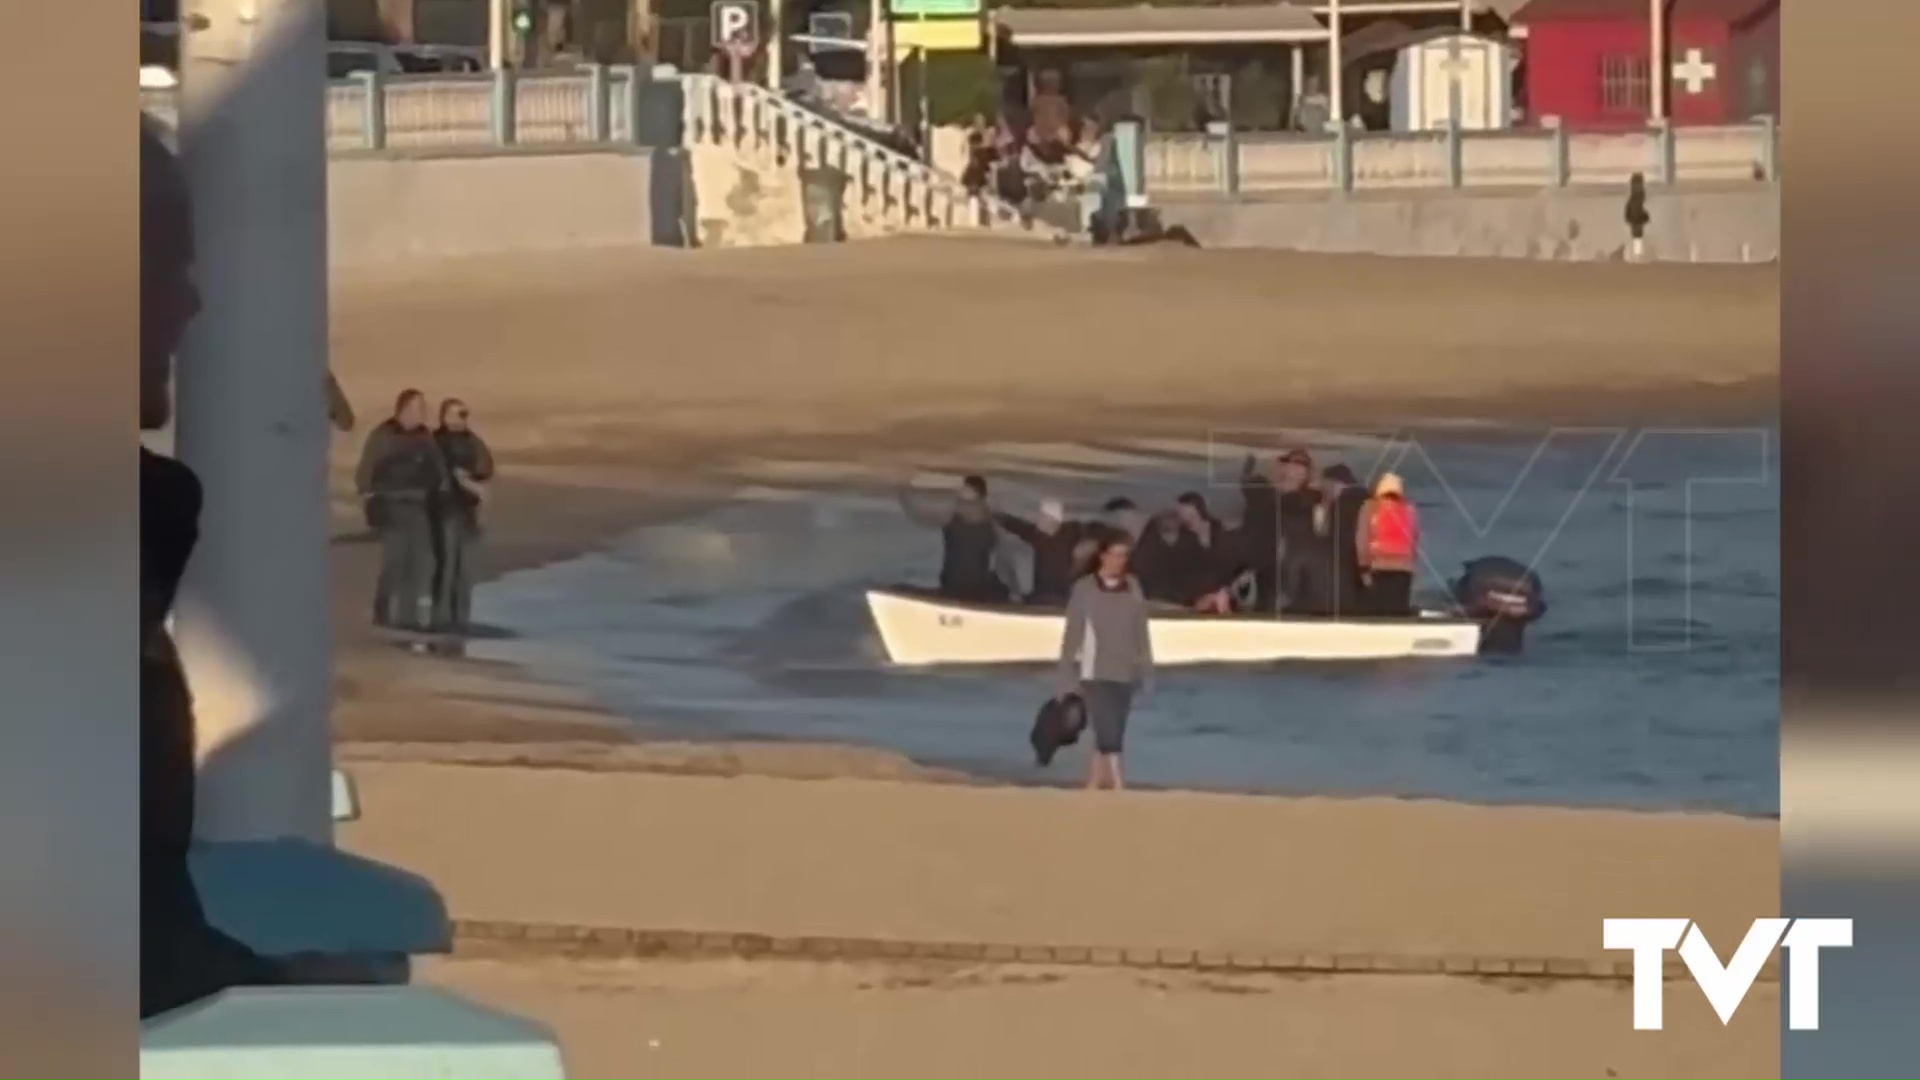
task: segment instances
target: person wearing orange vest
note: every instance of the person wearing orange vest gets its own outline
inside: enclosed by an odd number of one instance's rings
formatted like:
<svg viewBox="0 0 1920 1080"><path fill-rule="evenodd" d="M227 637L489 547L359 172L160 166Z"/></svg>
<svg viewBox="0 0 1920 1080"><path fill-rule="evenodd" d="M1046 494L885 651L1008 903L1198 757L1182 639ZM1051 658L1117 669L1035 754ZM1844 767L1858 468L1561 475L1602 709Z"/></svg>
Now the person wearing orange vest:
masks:
<svg viewBox="0 0 1920 1080"><path fill-rule="evenodd" d="M1406 499L1403 480L1395 473L1385 473L1377 480L1372 497L1363 505L1355 539L1369 615L1403 617L1412 615L1411 593L1420 540L1417 509Z"/></svg>

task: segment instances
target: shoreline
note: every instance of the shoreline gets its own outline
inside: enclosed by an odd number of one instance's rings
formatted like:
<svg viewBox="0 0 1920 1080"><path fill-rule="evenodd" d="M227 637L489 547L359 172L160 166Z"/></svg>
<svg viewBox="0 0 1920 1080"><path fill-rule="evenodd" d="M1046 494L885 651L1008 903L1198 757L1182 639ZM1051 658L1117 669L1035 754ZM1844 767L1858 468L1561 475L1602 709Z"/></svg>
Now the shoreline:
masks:
<svg viewBox="0 0 1920 1080"><path fill-rule="evenodd" d="M1069 1076L1748 1076L1778 1073L1779 985L1764 980L1729 1027L1696 994L1670 993L1665 1033L1631 1030L1631 981L1549 977L1622 959L1602 949L1599 921L1624 914L1685 914L1720 942L1780 908L1778 822L1710 811L1473 804L1446 799L1141 789L1100 796L932 770L886 750L788 742L690 741L646 735L578 690L542 684L512 666L413 656L367 627L375 548L342 540L332 548L338 650L335 758L356 777L362 817L337 829L342 848L430 880L458 926L522 932L542 945L518 956L460 954L421 964L420 979L546 1024L560 1037L570 1075ZM971 445L1147 439L1196 444L1212 431L1410 427L1498 440L1554 427L1778 425L1778 268L1384 259L1251 251L1081 250L908 241L641 256L597 251L463 264L401 279L334 282L333 368L368 426L405 386L465 399L503 467L489 511L485 579L598 550L635 528L692 512L735 486L809 484L841 462L877 488L928 468L950 473ZM661 958L686 938L775 947L828 942L837 958L914 943L981 949L966 966L836 959ZM1020 965L1023 947L1059 959L1166 950L1194 971ZM1481 974L1374 976L1340 969L1385 958L1491 960ZM556 955L581 932L635 958ZM336 485L348 477L366 426L335 444ZM340 535L358 531L358 506L335 486ZM1206 972L1220 961L1267 964L1277 973Z"/></svg>
<svg viewBox="0 0 1920 1080"><path fill-rule="evenodd" d="M386 716L348 723L336 739L342 763L373 762L687 776L886 780L979 787L1054 790L1079 786L1062 772L1038 781L948 767L875 746L768 738L705 738L681 729L653 735L641 729L648 722L602 706L584 691L545 682L511 663L393 655L378 660L407 666L406 681L431 686L434 697L459 706L458 712L410 722ZM586 500L585 514L598 525L589 534L510 536L488 562L480 582L592 554L636 529L684 520L725 501L730 488L775 483L750 466L873 458L877 447L873 436L843 435L743 444L749 453L708 461L698 477L684 477L670 490L656 490L657 479L634 479L620 491L506 477L500 482L528 502ZM1510 399L1505 409L1484 410L1505 418L1439 421L1391 411L1376 414L1373 424L1475 439L1523 438L1544 427L1540 409L1559 403L1562 424L1594 423L1615 405L1597 393L1574 405L1555 399ZM1304 792L1139 786L1142 792L1180 792L1266 800L1390 800L1401 803L1719 817L1746 822L1777 822L1779 813L1752 815L1717 809L1585 803L1471 801L1419 794ZM1002 420L928 428L877 442L880 454L930 459L990 442L1074 441L1057 426L1041 430ZM1694 398L1660 397L1666 424L1691 425L1766 422L1764 386L1702 388ZM1134 434L1184 434L1198 425L1188 421L1143 417ZM349 663L392 648L363 643L343 657Z"/></svg>
<svg viewBox="0 0 1920 1080"><path fill-rule="evenodd" d="M484 580L593 552L636 528L691 513L770 462L845 461L900 480L966 446L1026 440L1097 443L1113 436L1203 439L1209 431L1272 432L1276 450L1285 430L1435 430L1501 439L1553 427L1774 425L1778 411L1777 268L1513 264L1498 260L1412 260L1274 252L1133 250L1092 255L1022 245L908 242L705 253L667 260L600 251L523 262L468 260L432 273L334 283L334 366L364 425L335 444L335 505L341 538L360 530L347 482L364 431L402 385L463 396L503 467L488 514ZM345 747L424 743L478 757L508 745L519 758L575 760L594 745L662 771L934 777L944 772L877 748L645 739L585 694L535 683L518 671L416 657L383 642L367 627L374 550L343 538L333 548L339 665L336 740Z"/></svg>

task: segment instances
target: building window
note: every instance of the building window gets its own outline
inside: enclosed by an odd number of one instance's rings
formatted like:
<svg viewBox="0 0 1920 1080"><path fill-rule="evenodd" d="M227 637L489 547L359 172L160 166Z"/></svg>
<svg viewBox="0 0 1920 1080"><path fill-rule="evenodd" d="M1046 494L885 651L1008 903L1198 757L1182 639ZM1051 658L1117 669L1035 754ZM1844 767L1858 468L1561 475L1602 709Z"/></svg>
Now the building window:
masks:
<svg viewBox="0 0 1920 1080"><path fill-rule="evenodd" d="M1605 112L1645 112L1649 105L1650 93L1650 65L1647 55L1608 55L1601 60L1600 73L1601 106Z"/></svg>

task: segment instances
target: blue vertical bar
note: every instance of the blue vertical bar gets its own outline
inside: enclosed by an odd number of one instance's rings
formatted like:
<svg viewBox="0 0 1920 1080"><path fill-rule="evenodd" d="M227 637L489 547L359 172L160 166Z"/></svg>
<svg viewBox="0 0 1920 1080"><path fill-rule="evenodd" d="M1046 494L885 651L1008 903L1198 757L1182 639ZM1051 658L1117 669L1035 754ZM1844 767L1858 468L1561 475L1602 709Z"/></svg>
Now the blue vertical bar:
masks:
<svg viewBox="0 0 1920 1080"><path fill-rule="evenodd" d="M1229 195L1237 195L1240 190L1239 161L1239 150L1236 133L1230 120L1208 122L1207 130L1216 159L1216 166L1223 192Z"/></svg>
<svg viewBox="0 0 1920 1080"><path fill-rule="evenodd" d="M1675 137L1674 128L1670 120L1660 118L1652 123L1656 153L1655 174L1659 183L1669 185L1677 181L1677 169L1675 153Z"/></svg>
<svg viewBox="0 0 1920 1080"><path fill-rule="evenodd" d="M1556 116L1548 116L1541 119L1549 134L1549 150L1551 161L1552 187L1561 188L1570 185L1571 164L1568 137L1562 119Z"/></svg>
<svg viewBox="0 0 1920 1080"><path fill-rule="evenodd" d="M1449 186L1456 189L1464 187L1463 132L1457 115L1450 118L1446 130L1447 173Z"/></svg>
<svg viewBox="0 0 1920 1080"><path fill-rule="evenodd" d="M1335 120L1329 122L1333 140L1332 148L1335 189L1342 194L1350 193L1354 187L1354 176L1352 164L1352 131L1346 123Z"/></svg>
<svg viewBox="0 0 1920 1080"><path fill-rule="evenodd" d="M589 134L590 140L595 143L605 143L611 141L611 102L607 66L596 63L587 66L588 90Z"/></svg>
<svg viewBox="0 0 1920 1080"><path fill-rule="evenodd" d="M494 72L493 92L491 114L493 140L497 146L509 146L515 143L517 112L514 71L501 67Z"/></svg>
<svg viewBox="0 0 1920 1080"><path fill-rule="evenodd" d="M1144 126L1141 120L1134 118L1118 120L1112 129L1112 136L1119 183L1128 208L1146 207L1148 201L1148 189L1146 180Z"/></svg>
<svg viewBox="0 0 1920 1080"><path fill-rule="evenodd" d="M363 145L365 149L377 151L385 149L387 144L385 101L385 80L378 70L354 72L354 80L359 84L361 93Z"/></svg>

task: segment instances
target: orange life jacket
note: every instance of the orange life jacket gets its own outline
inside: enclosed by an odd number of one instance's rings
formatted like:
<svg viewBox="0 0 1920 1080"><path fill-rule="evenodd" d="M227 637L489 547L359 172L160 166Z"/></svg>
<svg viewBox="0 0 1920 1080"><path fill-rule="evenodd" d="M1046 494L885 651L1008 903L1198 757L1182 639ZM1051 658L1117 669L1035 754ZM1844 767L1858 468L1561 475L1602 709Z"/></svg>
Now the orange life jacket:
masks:
<svg viewBox="0 0 1920 1080"><path fill-rule="evenodd" d="M1416 552L1419 538L1419 529L1417 513L1413 505L1403 499L1391 498L1380 498L1375 500L1370 519L1368 536L1370 559L1376 562L1412 562Z"/></svg>

